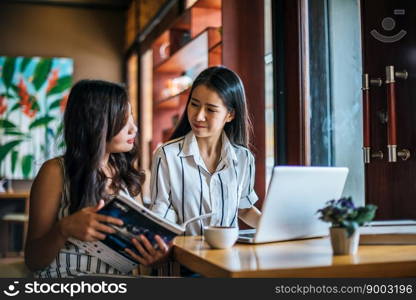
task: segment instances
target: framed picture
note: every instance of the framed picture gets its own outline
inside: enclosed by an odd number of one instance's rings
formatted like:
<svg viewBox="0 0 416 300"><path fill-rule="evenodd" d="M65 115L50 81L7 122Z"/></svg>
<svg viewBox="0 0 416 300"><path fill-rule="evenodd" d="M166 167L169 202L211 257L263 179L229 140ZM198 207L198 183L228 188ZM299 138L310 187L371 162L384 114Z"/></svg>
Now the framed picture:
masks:
<svg viewBox="0 0 416 300"><path fill-rule="evenodd" d="M0 56L0 175L10 179L30 179L34 177L43 162L63 152L64 146L62 135L63 128L62 123L62 118L73 77L73 60L69 58L15 57Z"/></svg>

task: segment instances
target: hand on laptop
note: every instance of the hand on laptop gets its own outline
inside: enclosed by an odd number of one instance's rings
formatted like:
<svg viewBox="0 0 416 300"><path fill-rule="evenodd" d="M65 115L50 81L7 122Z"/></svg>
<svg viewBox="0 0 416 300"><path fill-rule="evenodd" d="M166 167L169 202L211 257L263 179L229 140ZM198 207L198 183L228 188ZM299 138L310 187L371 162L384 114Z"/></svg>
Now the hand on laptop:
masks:
<svg viewBox="0 0 416 300"><path fill-rule="evenodd" d="M250 207L252 208L244 209L239 209L238 213L238 217L246 224L254 228L256 228L260 219L261 213L255 206Z"/></svg>

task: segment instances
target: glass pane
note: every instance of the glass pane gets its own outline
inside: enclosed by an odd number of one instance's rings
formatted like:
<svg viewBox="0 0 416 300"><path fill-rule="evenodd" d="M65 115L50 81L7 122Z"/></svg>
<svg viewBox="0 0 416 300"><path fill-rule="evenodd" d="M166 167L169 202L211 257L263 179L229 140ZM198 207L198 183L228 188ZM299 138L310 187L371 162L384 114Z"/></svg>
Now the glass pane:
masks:
<svg viewBox="0 0 416 300"><path fill-rule="evenodd" d="M138 119L138 96L137 92L138 74L138 58L137 54L134 54L128 59L127 64L127 80L128 92L132 110L134 119L137 123Z"/></svg>
<svg viewBox="0 0 416 300"><path fill-rule="evenodd" d="M307 66L309 71L309 106L310 144L310 165L331 166L345 166L349 168L349 174L344 191L344 196L352 196L356 204L364 204L364 169L362 157L362 116L361 93L361 76L362 72L359 0L309 0L308 5L308 16L309 46Z"/></svg>
<svg viewBox="0 0 416 300"><path fill-rule="evenodd" d="M273 82L273 67L272 44L272 32L271 11L272 13L271 4L271 0L265 0L264 6L265 8L265 16L264 18L265 22L264 26L265 32L265 108L265 117L266 127L265 125L266 133L266 185L268 185L273 167L275 165L274 148L274 115Z"/></svg>
<svg viewBox="0 0 416 300"><path fill-rule="evenodd" d="M153 55L152 50L148 50L141 56L140 85L141 98L140 109L141 114L140 117L140 127L142 131L138 133L141 135L141 165L146 175L146 180L143 186L143 200L145 204L150 204L150 168L152 156L151 146L152 136L152 126L153 104L152 93L153 85L152 87L153 65Z"/></svg>

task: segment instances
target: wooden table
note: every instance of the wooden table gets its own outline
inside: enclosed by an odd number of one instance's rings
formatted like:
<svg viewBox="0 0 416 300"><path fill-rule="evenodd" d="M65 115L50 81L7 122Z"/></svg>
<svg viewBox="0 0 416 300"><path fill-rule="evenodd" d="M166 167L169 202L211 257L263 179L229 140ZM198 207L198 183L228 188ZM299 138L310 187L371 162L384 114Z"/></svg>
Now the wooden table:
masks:
<svg viewBox="0 0 416 300"><path fill-rule="evenodd" d="M206 277L407 277L416 277L416 245L372 245L360 246L357 255L333 256L330 242L328 237L312 239L255 245L236 244L233 248L224 250L211 249L201 236L187 237L180 236L175 239L173 251L174 258L180 263L192 270Z"/></svg>

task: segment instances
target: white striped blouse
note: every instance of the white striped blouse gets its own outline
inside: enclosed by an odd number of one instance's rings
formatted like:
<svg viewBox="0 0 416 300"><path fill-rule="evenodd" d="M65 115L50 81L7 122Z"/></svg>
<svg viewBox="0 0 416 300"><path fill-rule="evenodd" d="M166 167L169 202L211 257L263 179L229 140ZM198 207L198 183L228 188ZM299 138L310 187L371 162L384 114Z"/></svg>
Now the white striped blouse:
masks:
<svg viewBox="0 0 416 300"><path fill-rule="evenodd" d="M200 153L195 135L191 131L185 136L166 143L158 148L155 152L152 165L151 192L152 204L151 209L158 214L176 223L180 224L193 217L207 213L214 212L212 217L188 225L185 235L203 235L203 226L209 225L214 226L238 226L238 209L250 208L258 199L254 190L255 166L253 155L247 148L231 144L225 133L222 134L222 143L221 156L216 171L211 174L206 167Z"/></svg>

